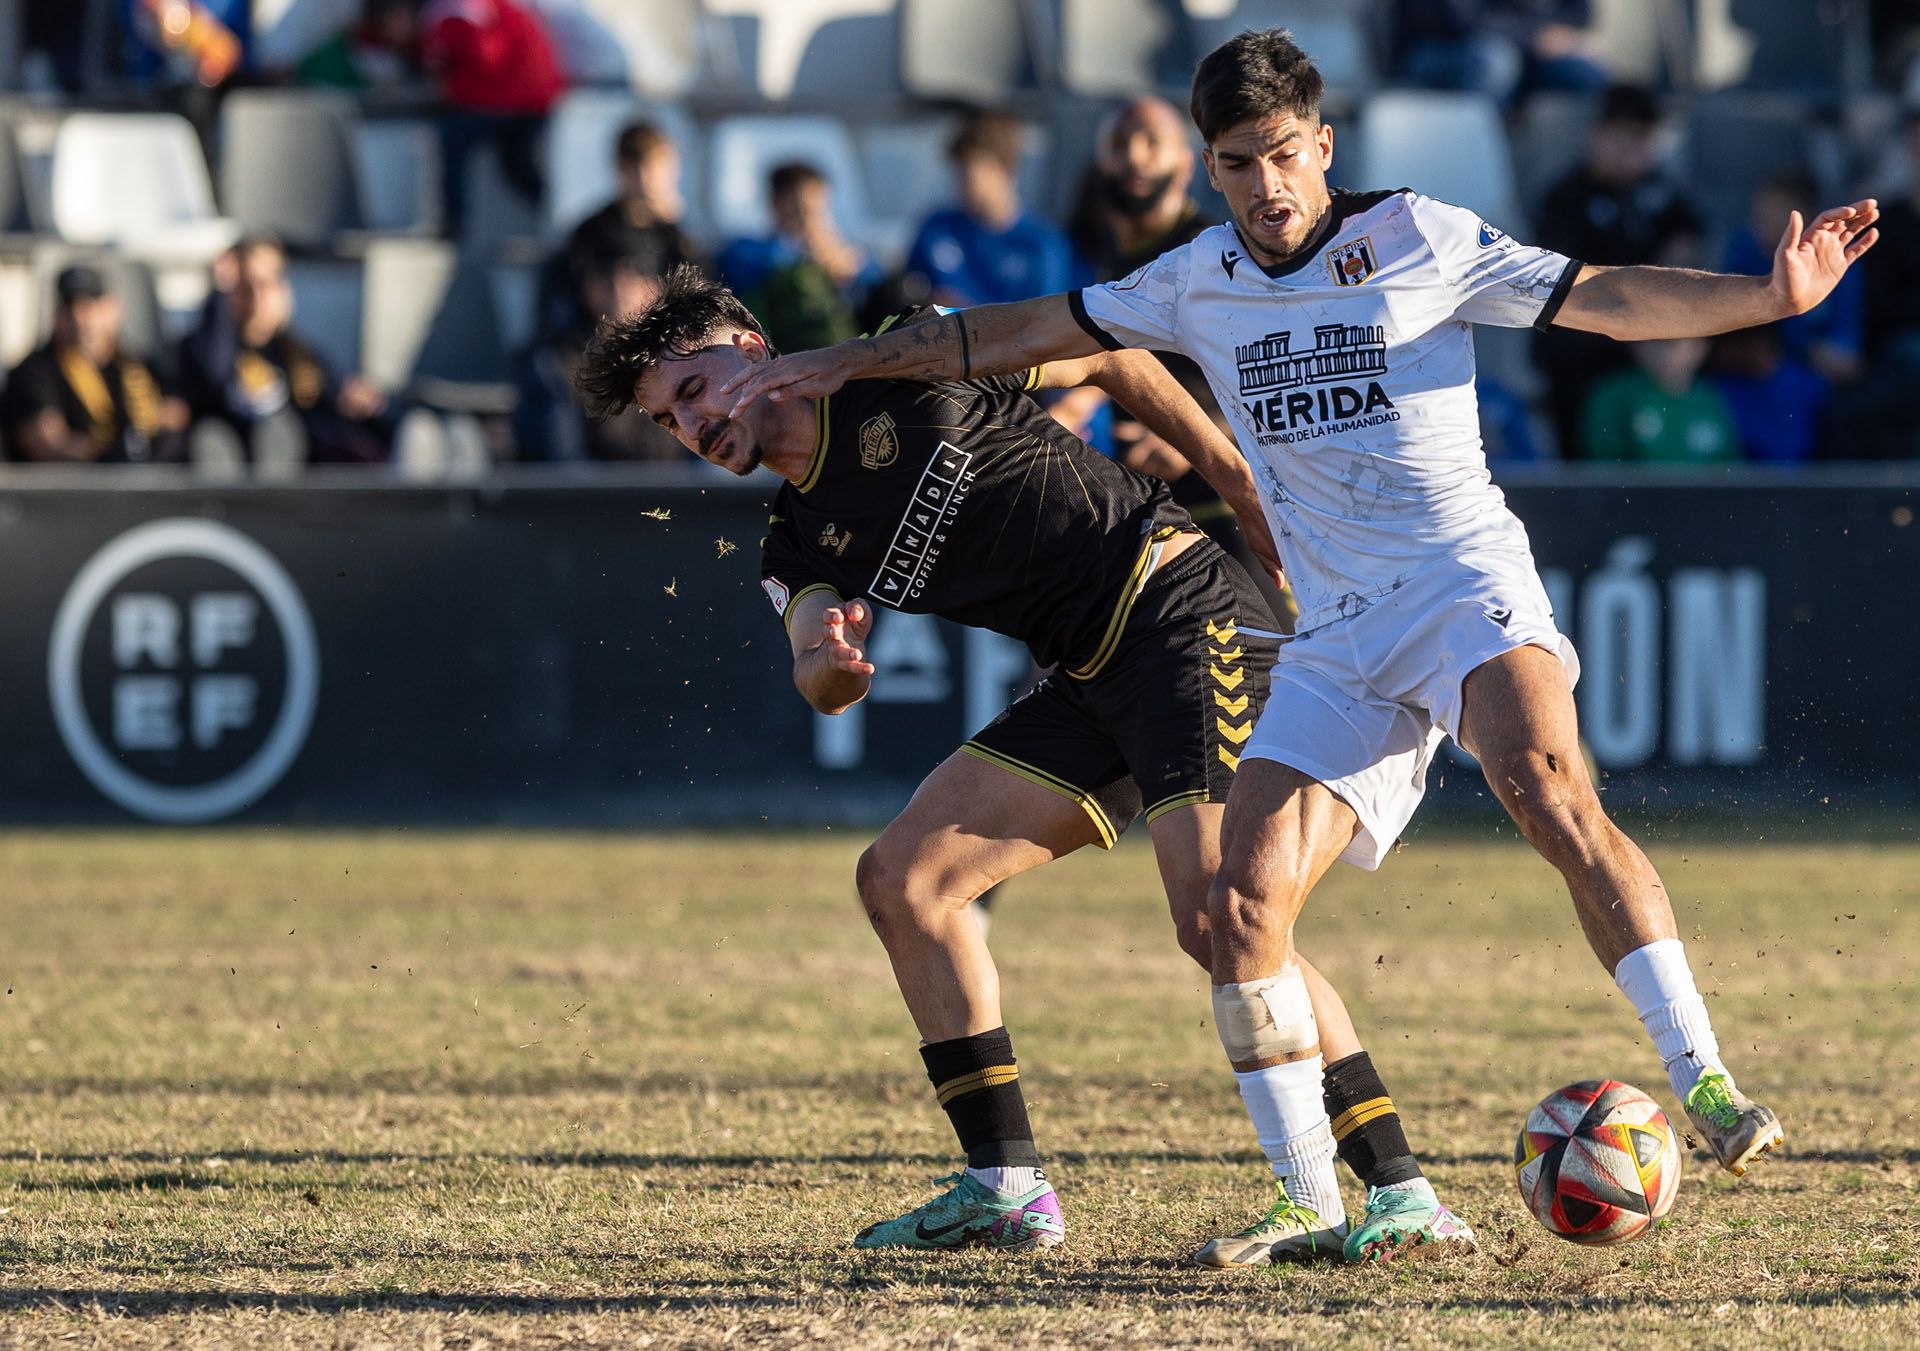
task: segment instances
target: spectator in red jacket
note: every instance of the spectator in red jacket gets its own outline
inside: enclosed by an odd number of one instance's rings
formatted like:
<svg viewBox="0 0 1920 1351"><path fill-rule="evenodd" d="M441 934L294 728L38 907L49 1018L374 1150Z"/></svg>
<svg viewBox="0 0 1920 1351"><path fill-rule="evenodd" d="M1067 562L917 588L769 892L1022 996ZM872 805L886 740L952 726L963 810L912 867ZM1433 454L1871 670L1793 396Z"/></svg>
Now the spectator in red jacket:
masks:
<svg viewBox="0 0 1920 1351"><path fill-rule="evenodd" d="M461 111L544 117L566 88L566 80L551 37L537 14L512 0L429 0L419 15L422 60L448 104Z"/></svg>
<svg viewBox="0 0 1920 1351"><path fill-rule="evenodd" d="M434 81L449 110L440 119L444 208L447 228L457 234L464 220L469 155L479 144L491 145L511 187L531 204L540 201L543 185L538 159L540 139L548 112L566 90L567 81L553 41L540 16L523 0L430 0L416 9L413 0L372 0L385 31L411 25L423 68Z"/></svg>

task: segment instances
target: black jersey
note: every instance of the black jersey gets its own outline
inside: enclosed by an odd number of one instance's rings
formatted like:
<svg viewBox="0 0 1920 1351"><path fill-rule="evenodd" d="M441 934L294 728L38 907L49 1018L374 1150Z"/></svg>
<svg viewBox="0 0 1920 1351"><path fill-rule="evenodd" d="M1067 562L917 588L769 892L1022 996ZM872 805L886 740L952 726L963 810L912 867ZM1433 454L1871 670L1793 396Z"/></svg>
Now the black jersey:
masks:
<svg viewBox="0 0 1920 1351"><path fill-rule="evenodd" d="M1025 643L1042 665L1060 664L1073 675L1092 675L1110 654L1148 569L1154 538L1191 524L1161 482L1129 471L1087 447L1022 392L1038 382L1038 370L1015 376L935 384L887 380L855 381L818 403L817 442L804 479L783 486L773 503L770 534L763 542L763 586L783 618L795 601L815 589L999 632Z"/></svg>

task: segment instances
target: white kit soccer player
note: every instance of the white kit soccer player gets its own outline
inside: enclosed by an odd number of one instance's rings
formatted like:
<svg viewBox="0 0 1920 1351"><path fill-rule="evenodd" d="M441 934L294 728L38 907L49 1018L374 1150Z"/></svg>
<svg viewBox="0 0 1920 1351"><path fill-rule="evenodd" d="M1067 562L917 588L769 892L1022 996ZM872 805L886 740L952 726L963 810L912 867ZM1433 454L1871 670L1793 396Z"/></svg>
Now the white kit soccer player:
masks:
<svg viewBox="0 0 1920 1351"><path fill-rule="evenodd" d="M1294 765L1330 787L1356 811L1362 828L1341 858L1364 868L1376 868L1423 798L1427 762L1444 732L1458 727L1458 694L1465 675L1489 657L1523 643L1556 652L1574 680L1579 668L1572 646L1558 631L1523 528L1490 478L1479 430L1471 324L1545 328L1574 283L1581 264L1548 249L1524 246L1468 210L1403 190L1332 194L1330 230L1319 248L1267 268L1247 257L1234 226L1223 223L1120 280L1070 295L1074 317L1102 346L1182 351L1201 365L1253 468L1300 612L1286 655L1292 676L1269 700L1245 755ZM1435 602L1472 611L1484 630L1449 624L1441 647L1406 647L1406 622L1341 629L1339 638L1310 639L1383 603L1411 617ZM1355 699L1371 685L1381 698Z"/></svg>

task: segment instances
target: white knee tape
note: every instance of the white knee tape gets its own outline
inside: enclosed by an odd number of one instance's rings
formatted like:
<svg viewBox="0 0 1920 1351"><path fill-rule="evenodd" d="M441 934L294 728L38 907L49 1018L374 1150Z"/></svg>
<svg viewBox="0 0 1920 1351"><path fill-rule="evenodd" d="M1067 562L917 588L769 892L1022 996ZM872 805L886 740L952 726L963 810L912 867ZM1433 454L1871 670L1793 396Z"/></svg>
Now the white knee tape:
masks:
<svg viewBox="0 0 1920 1351"><path fill-rule="evenodd" d="M1216 1028L1230 1061L1240 1063L1297 1055L1311 1050L1318 1042L1317 1026L1307 989L1298 964L1290 964L1276 975L1249 982L1213 987L1212 998Z"/></svg>

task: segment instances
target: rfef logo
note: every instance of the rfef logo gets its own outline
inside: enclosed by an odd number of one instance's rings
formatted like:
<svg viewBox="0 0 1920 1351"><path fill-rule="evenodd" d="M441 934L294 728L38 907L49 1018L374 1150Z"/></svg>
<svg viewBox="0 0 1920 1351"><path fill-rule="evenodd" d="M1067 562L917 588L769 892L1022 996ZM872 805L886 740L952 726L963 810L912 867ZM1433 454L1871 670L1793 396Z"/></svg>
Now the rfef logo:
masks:
<svg viewBox="0 0 1920 1351"><path fill-rule="evenodd" d="M257 800L283 776L305 744L317 698L320 661L310 614L289 574L260 545L231 527L203 519L175 518L144 524L113 539L79 570L56 614L49 654L49 687L56 724L69 751L90 782L114 802L145 819L174 823L204 822L231 815Z"/></svg>

